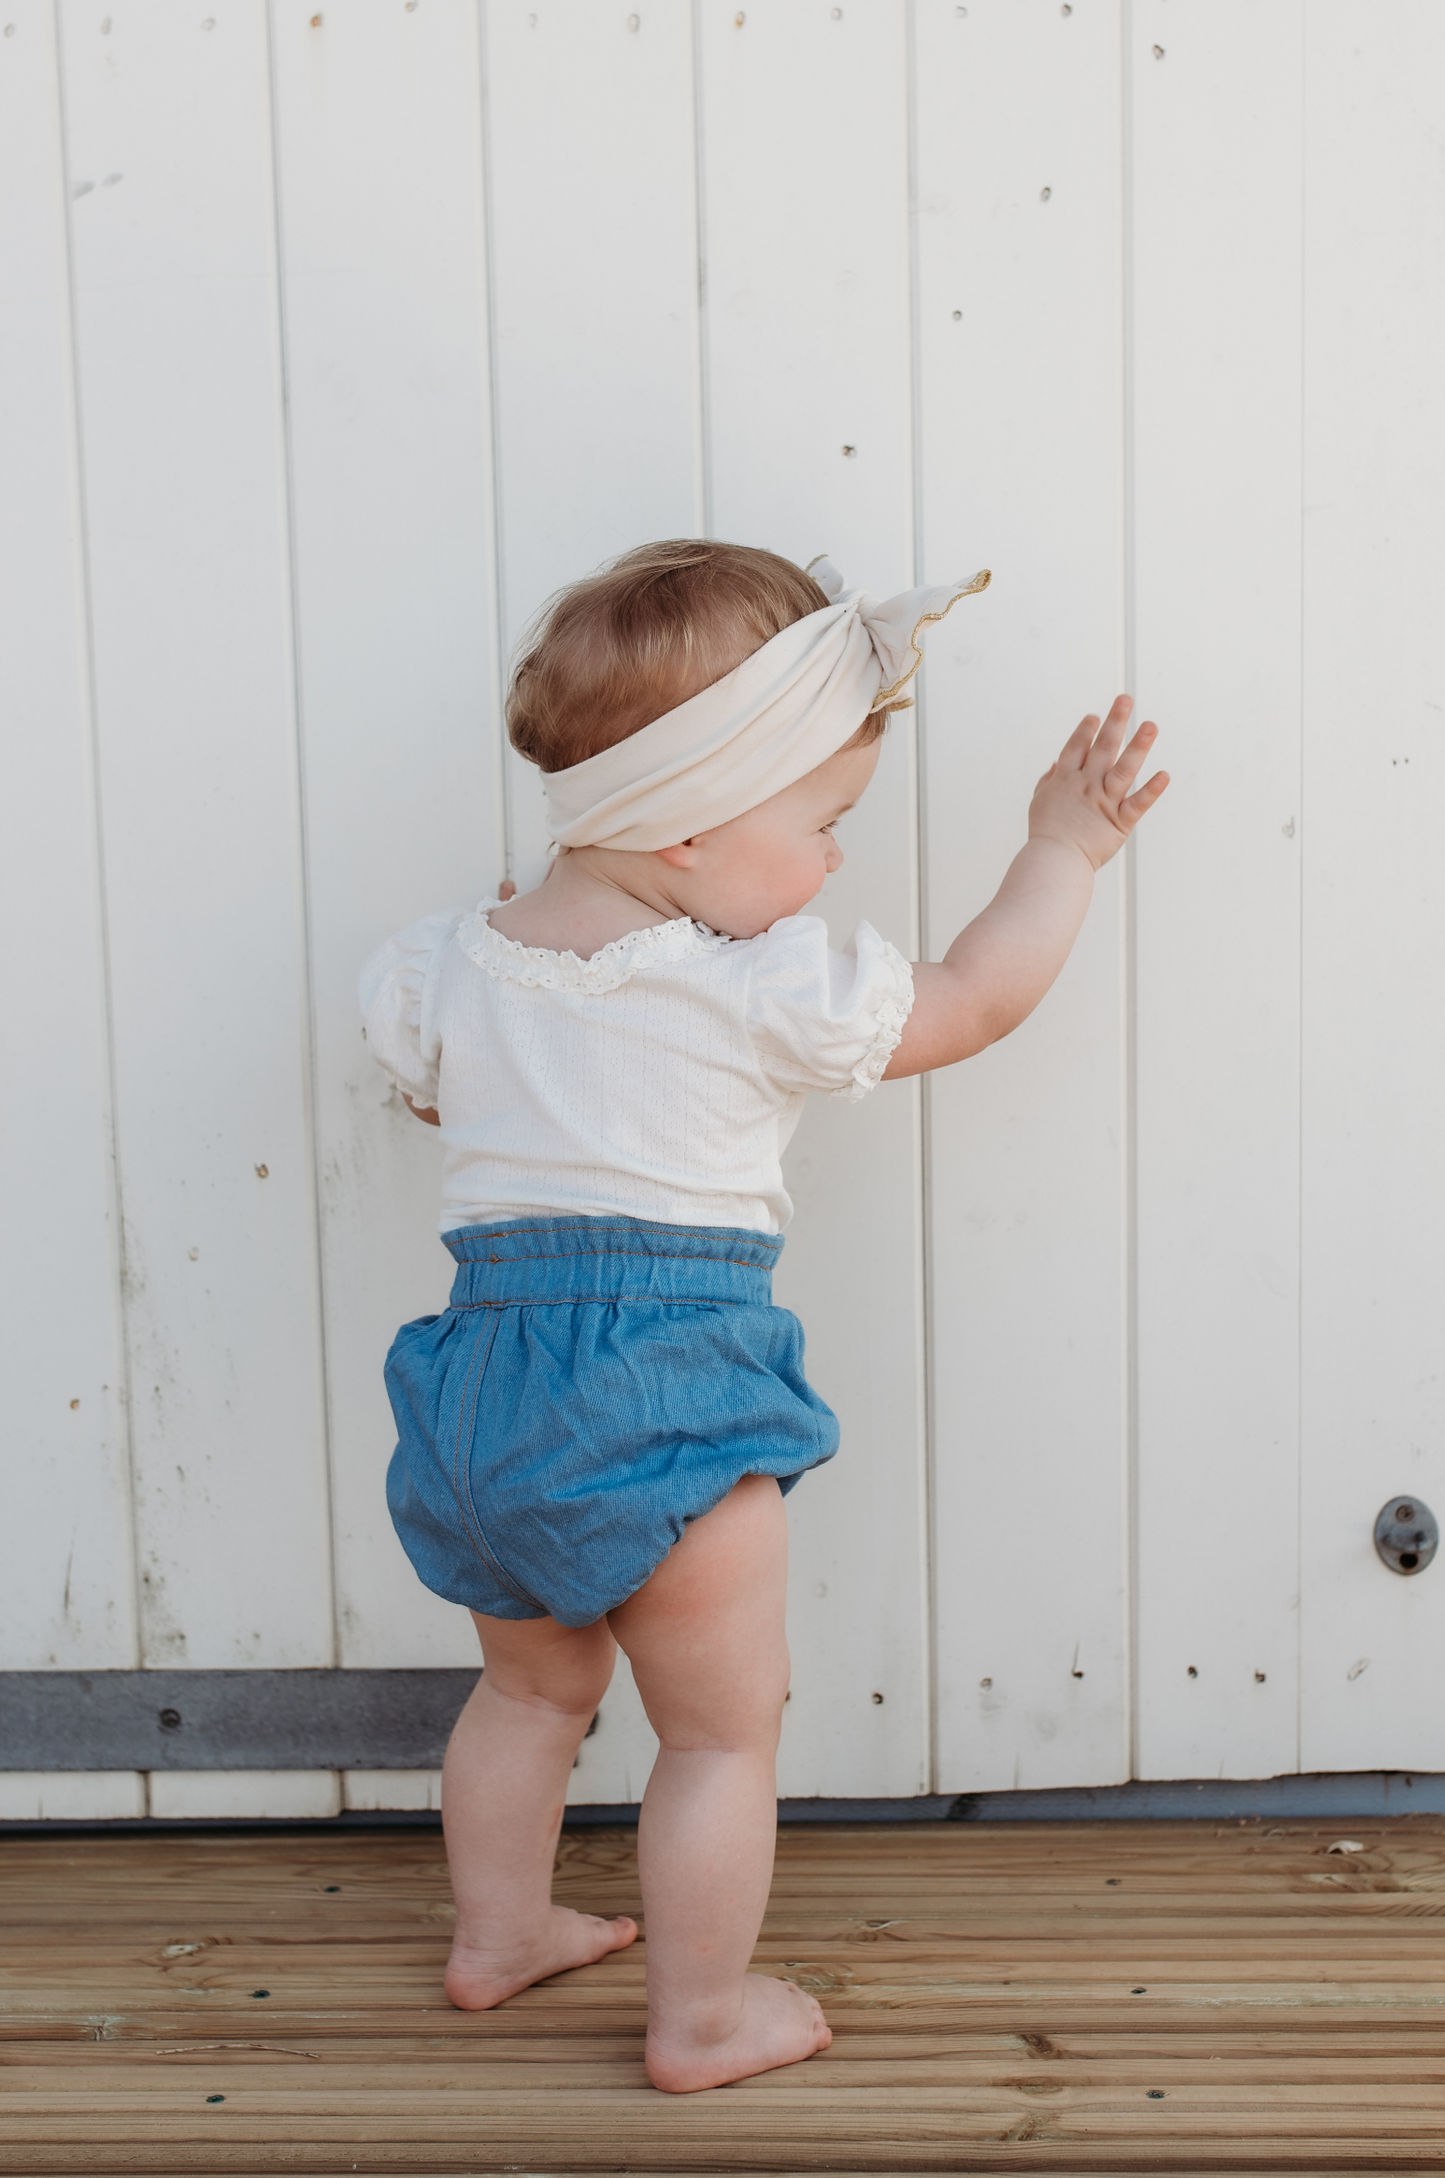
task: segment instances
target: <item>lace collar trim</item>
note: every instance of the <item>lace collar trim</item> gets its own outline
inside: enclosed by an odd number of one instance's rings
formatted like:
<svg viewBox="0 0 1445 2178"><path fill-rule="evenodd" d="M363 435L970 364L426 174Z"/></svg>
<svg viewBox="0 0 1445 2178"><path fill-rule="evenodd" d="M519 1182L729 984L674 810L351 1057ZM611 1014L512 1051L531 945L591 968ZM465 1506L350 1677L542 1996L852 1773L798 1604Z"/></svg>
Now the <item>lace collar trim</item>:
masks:
<svg viewBox="0 0 1445 2178"><path fill-rule="evenodd" d="M488 898L461 924L457 939L467 957L492 977L534 988L600 993L620 987L637 974L714 952L732 942L730 938L686 917L643 928L605 946L585 961L573 952L525 946L493 929L487 916L502 903Z"/></svg>

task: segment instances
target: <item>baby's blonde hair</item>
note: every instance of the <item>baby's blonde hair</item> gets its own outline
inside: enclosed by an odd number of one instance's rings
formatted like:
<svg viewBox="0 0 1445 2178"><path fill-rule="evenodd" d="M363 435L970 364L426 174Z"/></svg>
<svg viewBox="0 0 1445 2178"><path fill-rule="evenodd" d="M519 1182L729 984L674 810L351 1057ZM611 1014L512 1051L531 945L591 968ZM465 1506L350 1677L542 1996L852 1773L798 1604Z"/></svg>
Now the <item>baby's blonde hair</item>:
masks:
<svg viewBox="0 0 1445 2178"><path fill-rule="evenodd" d="M545 773L564 770L618 743L722 678L787 626L828 605L819 583L792 562L765 550L705 540L681 539L645 544L550 598L525 638L507 696L506 719L511 744ZM871 741L884 730L885 718L874 713L861 726L857 741Z"/></svg>

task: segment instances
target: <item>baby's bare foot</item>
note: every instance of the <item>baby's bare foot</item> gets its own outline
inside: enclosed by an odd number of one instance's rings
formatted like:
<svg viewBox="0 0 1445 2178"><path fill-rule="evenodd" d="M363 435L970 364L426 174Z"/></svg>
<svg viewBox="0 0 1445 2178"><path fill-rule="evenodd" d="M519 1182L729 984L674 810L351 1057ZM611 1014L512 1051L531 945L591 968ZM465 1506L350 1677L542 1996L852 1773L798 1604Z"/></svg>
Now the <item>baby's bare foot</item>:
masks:
<svg viewBox="0 0 1445 2178"><path fill-rule="evenodd" d="M742 2011L734 2029L720 2039L706 2041L664 2026L649 2027L646 2049L646 2068L653 2085L667 2092L689 2092L721 2085L803 2060L830 2046L832 2035L818 2004L793 1982L750 1974L744 1979Z"/></svg>
<svg viewBox="0 0 1445 2178"><path fill-rule="evenodd" d="M530 1938L507 1949L482 1947L468 1942L459 1934L454 1941L445 1976L445 1991L452 2004L463 2009L487 2009L548 1976L592 1963L636 1940L637 1923L626 1915L605 1919L554 1906L549 1917Z"/></svg>

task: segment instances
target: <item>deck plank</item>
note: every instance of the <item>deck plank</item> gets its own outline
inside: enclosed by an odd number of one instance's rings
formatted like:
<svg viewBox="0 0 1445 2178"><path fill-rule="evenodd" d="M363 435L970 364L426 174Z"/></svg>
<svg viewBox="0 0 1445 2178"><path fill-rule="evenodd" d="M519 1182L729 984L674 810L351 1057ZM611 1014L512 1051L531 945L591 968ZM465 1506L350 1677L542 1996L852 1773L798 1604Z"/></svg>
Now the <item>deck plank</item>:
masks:
<svg viewBox="0 0 1445 2178"><path fill-rule="evenodd" d="M402 2177L635 2170L656 2178L723 2178L723 2173L1034 2171L1081 2178L1217 2169L1235 2176L1445 2169L1445 1822L1414 1818L1360 1827L1163 1824L789 1828L756 1961L816 1990L836 2031L833 2048L808 2064L704 2096L665 2098L648 2087L641 2063L645 1947L556 1978L485 2016L452 2012L439 1985L452 1915L439 1839L410 1831L316 1837L200 1833L0 1838L0 2171L77 2178L126 2173L395 2173ZM559 1854L558 1895L598 1911L639 1910L633 1832L573 1832ZM1330 1854L1343 1833L1365 1850Z"/></svg>

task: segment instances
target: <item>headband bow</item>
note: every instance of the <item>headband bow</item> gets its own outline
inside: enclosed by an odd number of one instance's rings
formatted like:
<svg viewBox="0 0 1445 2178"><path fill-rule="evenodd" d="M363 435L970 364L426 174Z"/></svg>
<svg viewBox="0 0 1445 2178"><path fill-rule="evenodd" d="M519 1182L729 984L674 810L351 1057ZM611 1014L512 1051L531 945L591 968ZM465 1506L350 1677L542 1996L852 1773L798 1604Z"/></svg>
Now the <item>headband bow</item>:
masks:
<svg viewBox="0 0 1445 2178"><path fill-rule="evenodd" d="M563 848L592 845L646 852L680 842L742 814L802 778L845 745L871 713L907 707L914 699L905 692L922 659L920 633L961 598L984 590L991 578L986 570L964 583L913 590L883 601L846 588L838 568L823 558L809 568L831 602L781 631L728 675L619 743L569 768L543 776L551 837Z"/></svg>

